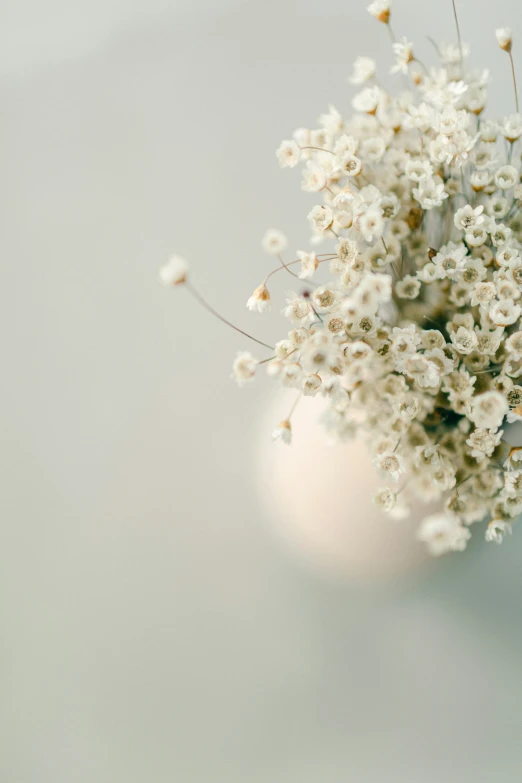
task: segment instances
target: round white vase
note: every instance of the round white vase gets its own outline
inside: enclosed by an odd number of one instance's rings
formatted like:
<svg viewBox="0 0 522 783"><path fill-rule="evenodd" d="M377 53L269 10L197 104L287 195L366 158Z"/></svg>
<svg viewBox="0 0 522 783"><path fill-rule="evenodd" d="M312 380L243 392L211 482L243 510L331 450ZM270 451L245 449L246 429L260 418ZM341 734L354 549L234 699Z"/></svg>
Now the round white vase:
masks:
<svg viewBox="0 0 522 783"><path fill-rule="evenodd" d="M260 497L276 530L307 563L325 573L360 582L389 580L423 566L430 560L423 545L416 540L416 530L422 518L436 510L433 506L418 503L409 518L396 520L382 513L373 503L375 489L387 482L379 479L365 444L359 439L342 443L331 444L325 431L318 421L318 417L325 404L322 399L308 398L301 400L292 417L293 442L291 446L271 441L270 434L279 421L284 418L291 404L289 394L279 394L271 403L262 422L257 457L257 476Z"/></svg>

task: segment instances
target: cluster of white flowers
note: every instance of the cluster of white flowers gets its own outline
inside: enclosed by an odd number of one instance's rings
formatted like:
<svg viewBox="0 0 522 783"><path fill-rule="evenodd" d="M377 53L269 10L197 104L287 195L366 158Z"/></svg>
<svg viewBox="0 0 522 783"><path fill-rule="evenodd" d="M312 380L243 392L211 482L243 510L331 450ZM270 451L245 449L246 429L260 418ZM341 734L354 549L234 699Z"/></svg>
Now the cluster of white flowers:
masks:
<svg viewBox="0 0 522 783"><path fill-rule="evenodd" d="M273 304L268 282L275 274L295 277L281 312L290 324L268 358L261 361L242 351L234 362L233 375L240 384L253 380L262 363L271 377L305 397L323 396L326 404L322 419L328 432L341 440L361 433L369 444L375 466L386 482L375 495L375 503L394 518L408 514L412 501L441 502L441 513L423 520L418 534L434 555L466 548L471 524L488 518L486 540L500 542L522 510L522 447L507 445L502 425L522 420L522 336L522 188L520 175L522 116L517 112L493 122L482 117L487 98L488 71L468 72L464 67L467 47L439 46L440 64L429 69L417 59L413 45L405 39L393 38L394 71L409 79L409 90L394 97L376 81L376 64L370 57L357 57L350 80L360 90L352 99L353 116L346 118L333 106L319 118L317 129L300 128L276 150L282 168L302 167L302 189L316 198L307 213L311 232L310 249L298 251L296 260L283 260L287 240L280 231L267 231L262 247L279 260L280 266L269 273L246 302L250 311L265 312ZM390 26L390 0L376 0L367 9L381 23ZM177 258L163 274L164 283L185 281L186 270ZM290 444L292 437L291 413L274 431L273 437ZM506 28L496 32L499 45L511 57L511 32Z"/></svg>

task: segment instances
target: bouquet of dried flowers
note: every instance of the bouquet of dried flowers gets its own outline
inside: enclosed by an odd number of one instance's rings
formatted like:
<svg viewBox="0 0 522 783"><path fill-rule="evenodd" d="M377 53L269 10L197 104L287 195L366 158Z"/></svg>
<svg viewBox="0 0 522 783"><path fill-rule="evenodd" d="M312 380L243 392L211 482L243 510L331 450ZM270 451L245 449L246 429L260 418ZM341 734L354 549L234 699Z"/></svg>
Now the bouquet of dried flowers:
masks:
<svg viewBox="0 0 522 783"><path fill-rule="evenodd" d="M248 309L262 313L271 309L274 277L293 277L282 311L289 325L275 347L238 330L270 352L260 359L242 350L233 364L233 376L240 385L253 380L263 364L269 376L298 393L291 410L274 430L273 438L290 445L292 438L292 412L301 397L324 397L323 424L332 437L343 439L363 434L383 481L374 502L393 518L408 514L412 499L441 503L441 512L423 520L417 533L435 555L466 548L472 524L487 518L486 541L500 542L522 510L522 448L507 444L503 425L522 419L522 342L522 187L520 173L522 127L509 29L496 30L498 44L508 57L513 79L516 113L495 120L483 118L487 97L488 72L466 70L467 47L462 43L454 0L458 45L434 44L440 63L427 69L407 38L396 39L392 29L390 0L375 0L367 9L389 32L395 62L392 68L408 84L394 96L379 83L373 58L357 57L350 80L357 90L352 100L353 116L345 119L333 105L320 117L316 129L300 128L276 150L282 168L302 167L302 189L316 198L307 216L311 231L310 248L297 251L295 259L285 261L286 237L274 229L265 234L262 247L279 261L247 300ZM159 272L162 284L183 284L207 309L224 321L192 285L184 259L174 255Z"/></svg>

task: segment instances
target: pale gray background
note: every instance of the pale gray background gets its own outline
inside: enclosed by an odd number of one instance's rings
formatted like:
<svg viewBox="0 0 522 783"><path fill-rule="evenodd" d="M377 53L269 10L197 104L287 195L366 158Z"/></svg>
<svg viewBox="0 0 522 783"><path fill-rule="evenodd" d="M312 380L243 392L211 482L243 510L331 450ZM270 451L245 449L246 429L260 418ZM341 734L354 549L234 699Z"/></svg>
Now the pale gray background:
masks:
<svg viewBox="0 0 522 783"><path fill-rule="evenodd" d="M344 80L356 55L377 52L384 68L391 63L386 31L367 16L362 0L235 2L223 0L3 0L0 26L2 203L2 473L0 571L0 780L4 783L420 783L515 782L521 779L522 680L521 629L522 537L519 530L501 549L478 544L434 571L380 589L333 583L307 572L277 541L255 493L256 422L267 384L240 391L229 382L229 366L239 342L179 292L165 292L156 283L157 267L174 248L190 257L198 284L240 325L252 324L243 302L268 262L259 249L259 237L270 224L285 228L294 246L305 233L306 200L297 194L297 178L278 169L273 149L296 125L311 124L331 100L346 111L351 89ZM507 62L492 39L495 26L521 23L518 0L459 0L464 38L474 45L474 61L490 65L495 87L491 105L499 111L512 110ZM411 36L433 61L422 34L453 40L451 1L395 0L395 30ZM267 339L279 334L277 322L264 324Z"/></svg>

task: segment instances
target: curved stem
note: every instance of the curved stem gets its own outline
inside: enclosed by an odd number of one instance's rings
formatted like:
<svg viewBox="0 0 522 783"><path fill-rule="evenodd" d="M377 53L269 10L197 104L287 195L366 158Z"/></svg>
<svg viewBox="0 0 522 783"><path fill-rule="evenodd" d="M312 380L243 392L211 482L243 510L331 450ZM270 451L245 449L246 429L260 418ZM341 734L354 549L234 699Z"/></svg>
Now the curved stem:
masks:
<svg viewBox="0 0 522 783"><path fill-rule="evenodd" d="M460 57L460 61L461 79L463 75L463 54L462 43L459 24L455 0L452 0L453 9L455 21L457 31L459 50Z"/></svg>
<svg viewBox="0 0 522 783"><path fill-rule="evenodd" d="M240 329L222 316L208 304L201 294L196 290L192 284L185 280L184 285L195 299L209 312L231 328L259 344L273 351L274 347L265 343Z"/></svg>
<svg viewBox="0 0 522 783"><path fill-rule="evenodd" d="M512 73L514 89L516 109L516 112L519 113L519 101L518 96L516 79L514 63L513 57L511 51L508 52L509 55Z"/></svg>
<svg viewBox="0 0 522 783"><path fill-rule="evenodd" d="M263 283L266 284L267 280L274 275L279 272L284 268L288 268L288 267L301 262L300 258L295 260L290 262L283 266L281 266L271 271L264 279ZM320 254L325 256L324 258L320 258L318 262L319 264L325 261L333 260L337 255L333 253L328 254ZM319 259L319 256L316 257Z"/></svg>

